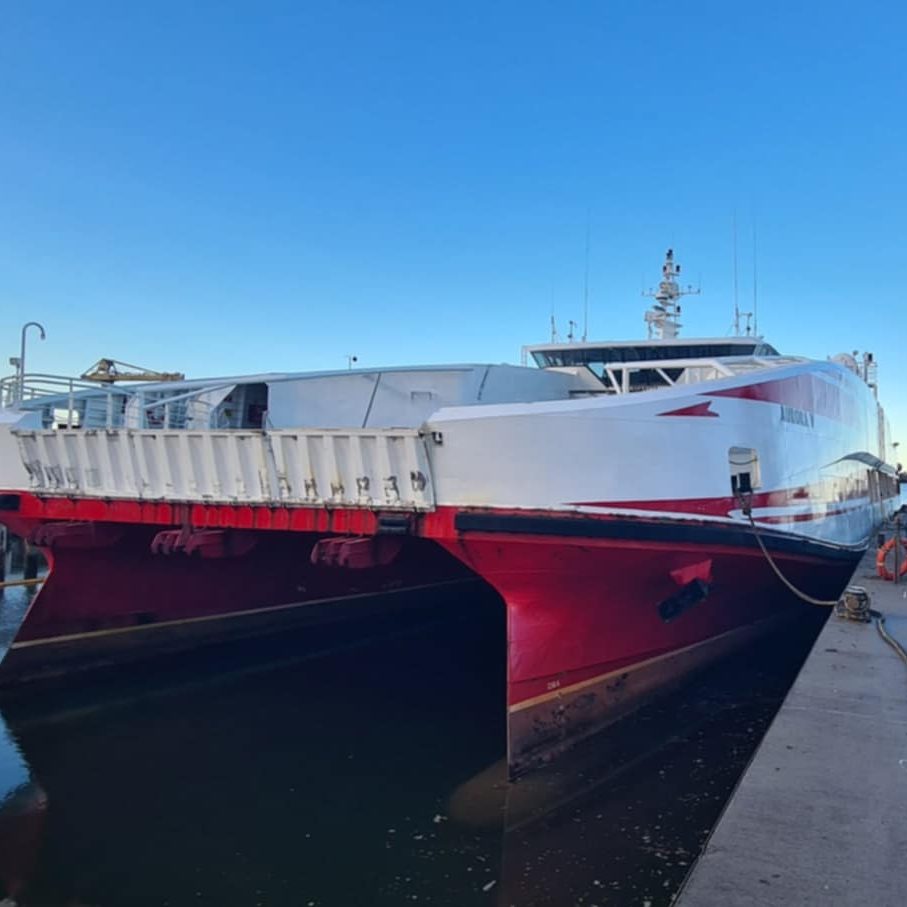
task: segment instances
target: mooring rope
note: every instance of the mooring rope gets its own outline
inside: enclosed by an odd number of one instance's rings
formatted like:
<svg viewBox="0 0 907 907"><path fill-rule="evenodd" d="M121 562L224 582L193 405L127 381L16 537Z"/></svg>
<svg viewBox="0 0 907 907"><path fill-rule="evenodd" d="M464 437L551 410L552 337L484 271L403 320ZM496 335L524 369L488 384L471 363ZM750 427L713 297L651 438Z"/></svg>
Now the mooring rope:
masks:
<svg viewBox="0 0 907 907"><path fill-rule="evenodd" d="M836 607L840 600L824 600L815 598L799 589L783 575L764 543L752 515L751 508L748 504L744 504L743 511L750 523L756 539L763 554L776 575L789 590L804 601L822 607Z"/></svg>
<svg viewBox="0 0 907 907"><path fill-rule="evenodd" d="M876 626L880 635L895 651L904 663L907 664L907 650L902 646L900 642L890 635L885 626L885 615L873 609L871 613L876 619Z"/></svg>
<svg viewBox="0 0 907 907"><path fill-rule="evenodd" d="M861 622L868 622L874 618L877 631L885 642L894 649L899 658L907 665L907 649L889 633L885 625L885 614L869 607L869 596L862 587L857 587L863 595L844 595L836 600L824 600L815 598L799 589L785 577L766 547L752 515L752 506L741 498L742 509L749 521L754 535L767 561L778 578L791 592L804 601L817 606L834 608L836 616Z"/></svg>

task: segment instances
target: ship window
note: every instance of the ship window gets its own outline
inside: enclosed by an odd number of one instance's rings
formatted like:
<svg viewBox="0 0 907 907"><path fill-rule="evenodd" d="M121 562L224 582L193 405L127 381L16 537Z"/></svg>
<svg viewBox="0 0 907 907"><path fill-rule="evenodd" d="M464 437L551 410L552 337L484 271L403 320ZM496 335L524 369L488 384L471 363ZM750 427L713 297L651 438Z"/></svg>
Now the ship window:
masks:
<svg viewBox="0 0 907 907"><path fill-rule="evenodd" d="M563 346L553 349L529 350L537 365L544 368L578 366L586 365L600 375L602 365L610 363L624 363L647 362L669 359L686 359L778 355L777 351L768 344L754 342L704 342L676 343L667 345L660 343L619 346Z"/></svg>
<svg viewBox="0 0 907 907"><path fill-rule="evenodd" d="M761 487L761 471L757 452L754 448L733 447L729 448L729 462L732 494L747 493Z"/></svg>
<svg viewBox="0 0 907 907"><path fill-rule="evenodd" d="M879 483L879 473L875 470L868 470L868 477L870 498L873 503L878 503L881 498Z"/></svg>

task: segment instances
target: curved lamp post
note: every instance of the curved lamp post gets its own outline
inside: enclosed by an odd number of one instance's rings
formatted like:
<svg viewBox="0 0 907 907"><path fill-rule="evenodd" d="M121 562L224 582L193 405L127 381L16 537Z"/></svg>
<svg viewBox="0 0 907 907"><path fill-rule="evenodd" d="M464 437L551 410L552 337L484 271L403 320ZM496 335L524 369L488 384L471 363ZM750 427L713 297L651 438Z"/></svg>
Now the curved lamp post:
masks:
<svg viewBox="0 0 907 907"><path fill-rule="evenodd" d="M46 334L43 325L35 321L30 321L23 325L21 333L20 362L19 360L19 384L18 403L21 405L24 399L24 391L26 359L26 336L28 328L33 326L39 329L41 341L46 340Z"/></svg>

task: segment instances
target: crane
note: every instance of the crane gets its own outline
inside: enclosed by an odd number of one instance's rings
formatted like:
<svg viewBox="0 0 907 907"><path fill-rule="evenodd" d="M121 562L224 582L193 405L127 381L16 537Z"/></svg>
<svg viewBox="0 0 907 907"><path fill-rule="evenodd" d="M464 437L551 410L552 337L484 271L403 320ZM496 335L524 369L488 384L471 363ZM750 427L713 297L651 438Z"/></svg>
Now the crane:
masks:
<svg viewBox="0 0 907 907"><path fill-rule="evenodd" d="M185 375L181 373L170 373L154 371L109 358L101 358L80 376L84 380L108 384L120 381L136 381L155 382L178 381L184 380Z"/></svg>

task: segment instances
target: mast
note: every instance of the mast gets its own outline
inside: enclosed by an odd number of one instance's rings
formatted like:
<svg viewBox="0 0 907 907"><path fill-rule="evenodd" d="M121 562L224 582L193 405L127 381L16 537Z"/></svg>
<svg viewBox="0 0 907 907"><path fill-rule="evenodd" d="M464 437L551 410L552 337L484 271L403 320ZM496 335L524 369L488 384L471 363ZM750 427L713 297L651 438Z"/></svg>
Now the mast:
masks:
<svg viewBox="0 0 907 907"><path fill-rule="evenodd" d="M587 210L585 245L584 282L584 296L583 300L584 304L583 321L582 341L586 343L588 332L589 292L589 263L591 232L591 217Z"/></svg>
<svg viewBox="0 0 907 907"><path fill-rule="evenodd" d="M675 339L679 334L679 330L682 326L679 320L681 309L679 301L682 296L699 294L700 290L691 286L681 288L676 279L680 272L680 264L675 264L673 250L668 248L662 270L663 277L657 290L650 290L642 295L655 299L654 305L645 314L649 339Z"/></svg>

